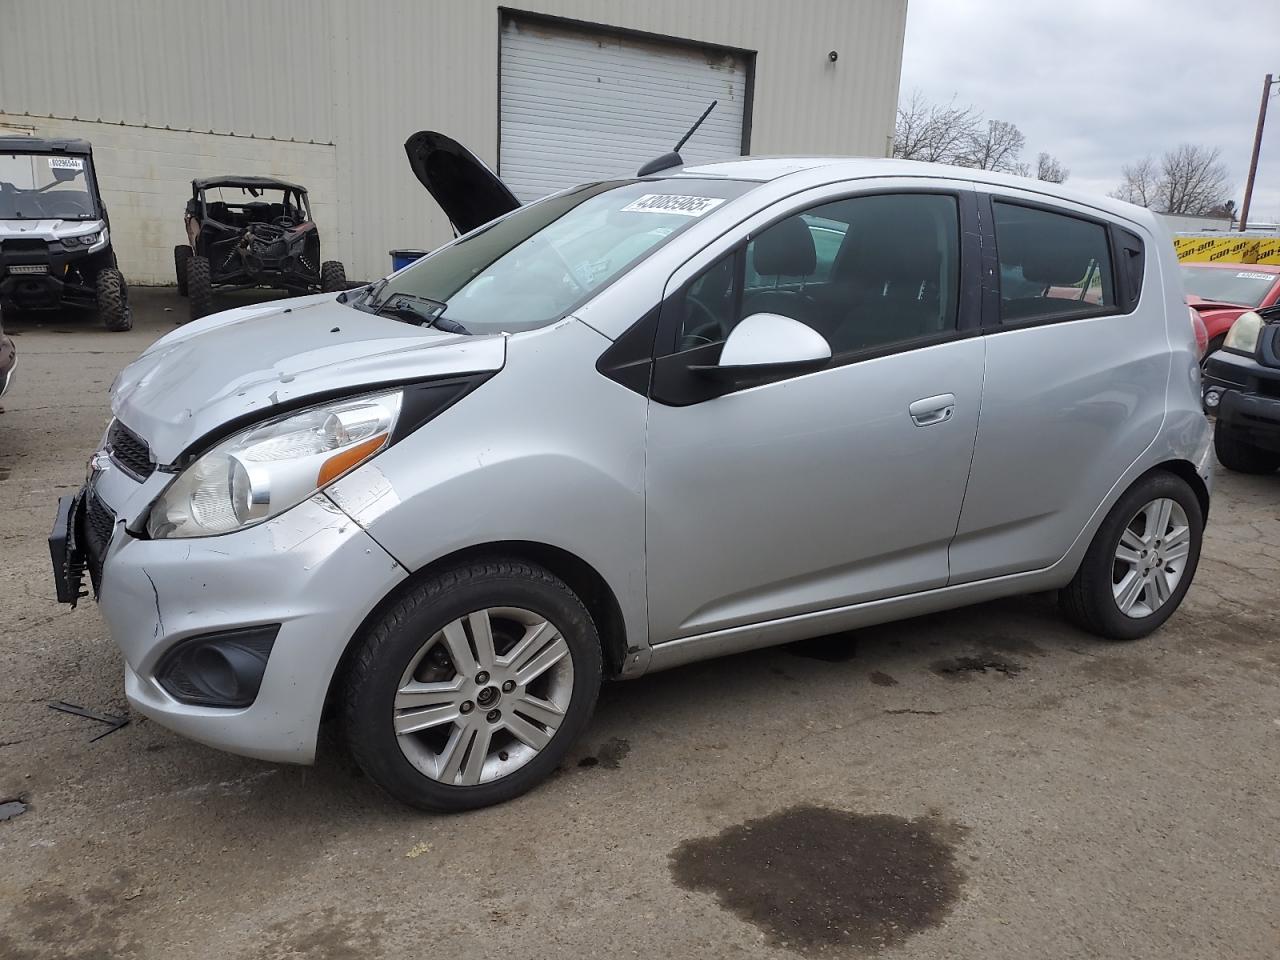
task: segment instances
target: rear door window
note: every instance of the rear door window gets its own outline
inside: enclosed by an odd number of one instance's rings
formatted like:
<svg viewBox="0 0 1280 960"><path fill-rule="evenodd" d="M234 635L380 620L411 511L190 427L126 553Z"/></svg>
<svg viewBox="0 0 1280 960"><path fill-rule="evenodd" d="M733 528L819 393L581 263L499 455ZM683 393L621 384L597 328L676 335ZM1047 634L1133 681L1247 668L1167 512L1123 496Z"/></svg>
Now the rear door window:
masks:
<svg viewBox="0 0 1280 960"><path fill-rule="evenodd" d="M1074 318L1115 312L1117 303L1107 228L1097 222L1036 208L997 201L993 203L995 234L999 260L1000 321L1006 323Z"/></svg>

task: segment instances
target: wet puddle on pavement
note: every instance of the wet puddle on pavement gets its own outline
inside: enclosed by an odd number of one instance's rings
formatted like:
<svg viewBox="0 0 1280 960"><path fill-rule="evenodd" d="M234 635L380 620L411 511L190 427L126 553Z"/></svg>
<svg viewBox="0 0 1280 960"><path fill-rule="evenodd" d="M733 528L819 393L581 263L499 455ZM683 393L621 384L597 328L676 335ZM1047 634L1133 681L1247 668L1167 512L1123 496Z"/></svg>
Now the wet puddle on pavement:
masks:
<svg viewBox="0 0 1280 960"><path fill-rule="evenodd" d="M931 816L912 820L885 814L859 814L805 804L726 829L716 836L685 841L671 854L671 869L676 882L686 889L714 894L721 906L765 932L772 944L819 956L850 947L872 952L901 943L912 935L940 924L956 901L965 878L954 851L966 828Z"/></svg>

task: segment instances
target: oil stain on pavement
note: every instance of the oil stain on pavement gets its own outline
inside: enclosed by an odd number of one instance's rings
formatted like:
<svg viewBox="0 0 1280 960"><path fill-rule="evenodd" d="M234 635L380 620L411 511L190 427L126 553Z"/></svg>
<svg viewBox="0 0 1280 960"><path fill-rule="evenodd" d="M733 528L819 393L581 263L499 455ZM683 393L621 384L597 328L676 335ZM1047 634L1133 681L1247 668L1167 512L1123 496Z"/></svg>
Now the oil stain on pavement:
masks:
<svg viewBox="0 0 1280 960"><path fill-rule="evenodd" d="M934 662L931 667L934 673L949 679L969 679L973 673L998 673L1008 677L1016 676L1023 670L1022 665L1006 658L989 653L984 653L976 656L962 656Z"/></svg>
<svg viewBox="0 0 1280 960"><path fill-rule="evenodd" d="M593 767L598 765L606 769L618 769L622 761L630 753L630 743L624 738L613 738L602 743L595 755L590 755L582 758L577 765L581 767Z"/></svg>
<svg viewBox="0 0 1280 960"><path fill-rule="evenodd" d="M765 932L772 944L819 956L851 947L869 952L898 945L914 934L940 924L958 898L965 876L956 862L955 849L966 829L933 816L910 819L884 814L859 814L804 804L726 829L716 836L686 840L671 854L671 869L677 883L688 890L713 893L722 907Z"/></svg>

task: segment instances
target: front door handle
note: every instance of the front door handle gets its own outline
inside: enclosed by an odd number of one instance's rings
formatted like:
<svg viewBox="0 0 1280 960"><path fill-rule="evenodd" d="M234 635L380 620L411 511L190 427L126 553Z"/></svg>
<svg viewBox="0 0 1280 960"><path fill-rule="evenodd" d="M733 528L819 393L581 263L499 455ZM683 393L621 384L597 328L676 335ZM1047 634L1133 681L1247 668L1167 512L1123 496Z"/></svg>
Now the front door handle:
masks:
<svg viewBox="0 0 1280 960"><path fill-rule="evenodd" d="M917 426L926 426L947 421L951 418L954 412L955 402L955 395L948 393L918 400L910 404L908 409L912 420Z"/></svg>

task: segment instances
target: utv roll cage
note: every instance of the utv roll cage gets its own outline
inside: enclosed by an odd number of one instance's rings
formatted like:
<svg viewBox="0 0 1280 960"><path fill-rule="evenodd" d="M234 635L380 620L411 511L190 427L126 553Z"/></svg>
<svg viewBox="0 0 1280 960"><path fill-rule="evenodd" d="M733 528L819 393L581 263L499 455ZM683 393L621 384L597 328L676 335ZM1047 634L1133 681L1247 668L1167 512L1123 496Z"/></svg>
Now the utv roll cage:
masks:
<svg viewBox="0 0 1280 960"><path fill-rule="evenodd" d="M340 261L321 261L320 237L312 216L307 189L300 185L270 177L229 175L192 180L192 197L187 201L184 219L188 243L175 248L175 267L179 293L189 297L193 319L211 312L213 289L240 290L265 287L284 290L292 294L338 291L346 288L345 272ZM240 191L227 199L222 191Z"/></svg>
<svg viewBox="0 0 1280 960"><path fill-rule="evenodd" d="M201 221L210 221L229 227L242 229L252 222L271 222L282 217L289 217L299 224L312 221L307 190L299 185L266 177L217 177L192 180L193 194L187 213L199 213ZM241 189L255 199L244 203L221 201L207 202L207 191L220 188ZM259 202L256 198L268 191L282 191L284 199L282 203Z"/></svg>

